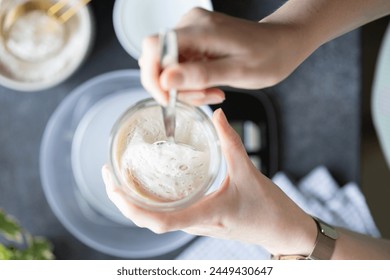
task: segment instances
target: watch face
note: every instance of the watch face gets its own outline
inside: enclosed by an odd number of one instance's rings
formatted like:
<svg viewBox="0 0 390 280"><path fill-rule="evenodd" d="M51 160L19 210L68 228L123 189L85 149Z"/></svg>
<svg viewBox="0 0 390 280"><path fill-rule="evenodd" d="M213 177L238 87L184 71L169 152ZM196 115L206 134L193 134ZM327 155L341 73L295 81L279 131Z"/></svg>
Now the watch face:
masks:
<svg viewBox="0 0 390 280"><path fill-rule="evenodd" d="M338 238L338 234L336 230L332 227L325 223L321 221L320 220L321 232L322 233L327 236L333 239L337 239Z"/></svg>

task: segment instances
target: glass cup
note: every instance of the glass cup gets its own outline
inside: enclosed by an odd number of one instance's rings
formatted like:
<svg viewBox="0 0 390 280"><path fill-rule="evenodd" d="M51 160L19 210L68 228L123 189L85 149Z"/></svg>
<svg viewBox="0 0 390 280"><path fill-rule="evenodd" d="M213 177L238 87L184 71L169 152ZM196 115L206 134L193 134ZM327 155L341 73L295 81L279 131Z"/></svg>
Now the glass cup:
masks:
<svg viewBox="0 0 390 280"><path fill-rule="evenodd" d="M162 115L162 108L154 99L146 99L139 102L127 110L117 121L113 127L110 139L110 162L116 183L122 190L130 201L146 209L157 211L171 211L187 207L200 199L210 191L220 172L222 157L218 137L212 122L203 109L191 106L181 102L177 102L176 109L176 123L175 142L170 142L166 139Z"/></svg>

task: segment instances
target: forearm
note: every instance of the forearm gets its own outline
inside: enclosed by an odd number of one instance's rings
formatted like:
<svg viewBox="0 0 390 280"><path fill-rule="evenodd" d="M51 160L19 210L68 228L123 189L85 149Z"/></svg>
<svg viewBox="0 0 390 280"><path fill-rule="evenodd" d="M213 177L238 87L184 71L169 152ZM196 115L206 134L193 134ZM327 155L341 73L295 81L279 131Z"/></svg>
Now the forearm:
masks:
<svg viewBox="0 0 390 280"><path fill-rule="evenodd" d="M388 0L301 0L289 0L280 8L272 14L262 20L261 22L288 26L299 31L300 40L304 40L302 46L306 46L313 50L325 43L343 34L374 20L390 14L390 1Z"/></svg>
<svg viewBox="0 0 390 280"><path fill-rule="evenodd" d="M390 242L389 240L374 238L364 235L346 230L345 229L337 228L340 236L336 242L336 246L332 259L364 259L368 260L381 259L390 259Z"/></svg>
<svg viewBox="0 0 390 280"><path fill-rule="evenodd" d="M390 0L325 0L290 0L275 12L262 20L261 22L269 25L280 26L286 29L288 33L282 32L286 35L288 34L292 43L288 42L290 46L300 45L295 54L301 61L321 45L341 35L367 23L374 20L387 15L390 13ZM340 237L337 241L333 259L390 259L390 241L382 239L377 239L348 231L340 228ZM309 248L309 242L306 247Z"/></svg>

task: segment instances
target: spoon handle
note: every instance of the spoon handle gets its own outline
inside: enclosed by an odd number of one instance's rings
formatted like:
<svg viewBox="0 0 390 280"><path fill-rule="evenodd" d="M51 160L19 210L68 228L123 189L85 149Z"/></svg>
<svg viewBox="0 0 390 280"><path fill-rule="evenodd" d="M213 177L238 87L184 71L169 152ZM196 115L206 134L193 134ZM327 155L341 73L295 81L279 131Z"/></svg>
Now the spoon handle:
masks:
<svg viewBox="0 0 390 280"><path fill-rule="evenodd" d="M176 32L171 30L164 32L160 33L160 62L161 68L165 68L171 65L178 63L178 48ZM169 89L169 100L167 106L163 106L162 110L163 114L163 118L167 140L173 142L174 142L175 130L175 123L176 125L175 116L175 111L177 95L177 89Z"/></svg>

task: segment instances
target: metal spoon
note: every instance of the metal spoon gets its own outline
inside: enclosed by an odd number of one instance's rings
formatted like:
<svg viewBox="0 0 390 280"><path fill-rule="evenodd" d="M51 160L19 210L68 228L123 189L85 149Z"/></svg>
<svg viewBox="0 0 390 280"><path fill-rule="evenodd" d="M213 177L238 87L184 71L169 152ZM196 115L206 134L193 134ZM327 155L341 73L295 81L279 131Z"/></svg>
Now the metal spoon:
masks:
<svg viewBox="0 0 390 280"><path fill-rule="evenodd" d="M173 64L178 63L178 48L176 32L172 30L168 30L170 31L160 33L160 64L163 69ZM177 95L177 89L169 89L169 100L167 105L162 107L163 118L167 141L174 142L176 121L175 120L175 111Z"/></svg>

